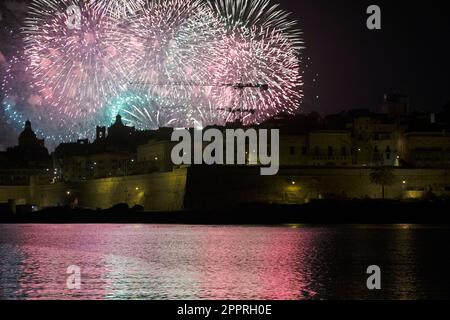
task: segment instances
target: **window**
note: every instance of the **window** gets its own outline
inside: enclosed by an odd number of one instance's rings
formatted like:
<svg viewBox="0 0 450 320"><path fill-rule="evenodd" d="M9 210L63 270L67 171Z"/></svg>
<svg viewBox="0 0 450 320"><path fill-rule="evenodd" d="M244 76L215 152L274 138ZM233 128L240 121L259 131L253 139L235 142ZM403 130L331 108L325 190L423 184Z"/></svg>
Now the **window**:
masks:
<svg viewBox="0 0 450 320"><path fill-rule="evenodd" d="M328 156L331 157L333 156L333 149L330 145L328 148Z"/></svg>
<svg viewBox="0 0 450 320"><path fill-rule="evenodd" d="M302 147L302 153L303 155L307 155L307 151L308 151L306 146Z"/></svg>
<svg viewBox="0 0 450 320"><path fill-rule="evenodd" d="M341 150L341 156L346 157L347 156L347 152L346 147L342 147Z"/></svg>
<svg viewBox="0 0 450 320"><path fill-rule="evenodd" d="M290 155L293 156L296 154L296 148L293 146L292 145L289 149L290 151Z"/></svg>
<svg viewBox="0 0 450 320"><path fill-rule="evenodd" d="M314 148L314 152L316 156L319 156L320 154L320 150L318 146L317 146Z"/></svg>

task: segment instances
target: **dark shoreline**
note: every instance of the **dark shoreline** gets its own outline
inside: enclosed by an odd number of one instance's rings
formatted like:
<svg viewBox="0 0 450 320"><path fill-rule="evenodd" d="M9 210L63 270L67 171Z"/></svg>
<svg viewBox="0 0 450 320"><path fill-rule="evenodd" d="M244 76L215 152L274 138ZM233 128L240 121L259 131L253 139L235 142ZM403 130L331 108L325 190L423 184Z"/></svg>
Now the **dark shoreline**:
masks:
<svg viewBox="0 0 450 320"><path fill-rule="evenodd" d="M57 224L74 223L121 223L168 224L230 225L269 225L292 224L334 224L338 225L351 224L450 224L450 202L442 200L430 201L407 201L375 200L336 200L332 201L320 201L303 205L283 205L251 204L235 208L207 211L157 212L145 212L138 208L130 208L126 205L118 205L110 209L102 210L97 210L63 207L50 208L37 212L11 214L0 212L0 223L53 223Z"/></svg>

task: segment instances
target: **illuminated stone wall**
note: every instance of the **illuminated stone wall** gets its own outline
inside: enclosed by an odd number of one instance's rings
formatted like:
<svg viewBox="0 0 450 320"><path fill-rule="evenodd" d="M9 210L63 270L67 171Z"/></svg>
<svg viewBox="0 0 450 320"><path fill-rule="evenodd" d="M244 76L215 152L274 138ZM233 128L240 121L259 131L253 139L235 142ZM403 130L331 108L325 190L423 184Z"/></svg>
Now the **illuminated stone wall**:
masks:
<svg viewBox="0 0 450 320"><path fill-rule="evenodd" d="M314 199L347 198L381 198L381 186L370 183L370 168L281 168L278 176L259 176L259 169L255 168L226 168L226 169L204 168L190 168L188 176L186 203L188 209L208 209L230 207L246 203L266 203L299 204L305 203ZM437 196L450 195L450 170L393 169L394 179L393 184L385 187L385 198L392 199L409 198L413 195L421 196L430 190Z"/></svg>
<svg viewBox="0 0 450 320"><path fill-rule="evenodd" d="M9 199L15 199L17 204L23 204L30 203L31 198L29 186L0 186L0 203L7 203Z"/></svg>
<svg viewBox="0 0 450 320"><path fill-rule="evenodd" d="M81 207L90 208L109 208L119 203L126 203L130 206L139 205L150 211L175 211L183 209L183 205L186 180L186 169L178 169L171 172L161 173L91 180L82 182L49 184L45 185L33 183L29 186L0 186L0 203L7 203L9 199L15 199L18 204L33 204L42 208L61 205L68 205L76 203Z"/></svg>
<svg viewBox="0 0 450 320"><path fill-rule="evenodd" d="M119 203L128 203L129 206L140 205L149 211L175 211L185 209L223 209L247 203L270 203L301 204L315 199L338 198L381 198L381 186L370 184L370 168L281 168L277 176L260 176L259 167L228 167L224 168L204 167L179 168L171 172L92 180L70 184L62 183L49 185L33 184L29 187L20 187L0 186L0 203L5 203L10 199L15 199L18 204L29 203L43 207L70 204L77 201L79 206L89 208L108 208ZM436 196L450 195L450 170L436 169L393 169L394 179L393 184L386 187L386 198L393 199L421 197L431 190Z"/></svg>
<svg viewBox="0 0 450 320"><path fill-rule="evenodd" d="M139 205L150 211L175 211L183 209L183 204L186 179L186 169L179 169L172 172L160 173L123 177L107 178L81 182L68 187L66 194L72 202L78 198L78 203L81 207L92 208L108 208L119 203L126 203L131 207L135 205Z"/></svg>

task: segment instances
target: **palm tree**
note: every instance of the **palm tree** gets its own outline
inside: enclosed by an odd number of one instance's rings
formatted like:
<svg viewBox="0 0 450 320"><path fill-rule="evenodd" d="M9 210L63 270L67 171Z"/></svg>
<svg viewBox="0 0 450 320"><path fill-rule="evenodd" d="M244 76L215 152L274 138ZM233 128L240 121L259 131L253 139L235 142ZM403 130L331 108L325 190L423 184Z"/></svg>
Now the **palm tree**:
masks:
<svg viewBox="0 0 450 320"><path fill-rule="evenodd" d="M381 185L382 199L385 199L385 186L389 185L393 183L393 173L391 168L383 167L379 167L381 168L374 168L370 174L370 180L372 184Z"/></svg>

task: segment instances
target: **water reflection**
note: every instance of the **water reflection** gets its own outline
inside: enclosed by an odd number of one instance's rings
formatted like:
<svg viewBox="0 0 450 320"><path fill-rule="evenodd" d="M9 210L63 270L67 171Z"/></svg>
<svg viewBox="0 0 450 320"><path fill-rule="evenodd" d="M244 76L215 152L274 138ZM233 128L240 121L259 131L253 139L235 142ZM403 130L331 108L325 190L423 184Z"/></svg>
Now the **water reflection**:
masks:
<svg viewBox="0 0 450 320"><path fill-rule="evenodd" d="M449 229L402 225L385 227L375 226L320 227L294 226L278 227L123 225L0 225L0 298L5 299L232 299L395 299L449 298L448 281L435 274L450 267L441 257L450 238ZM380 265L382 272L382 291L370 291L366 289L367 267L373 264ZM66 270L71 265L80 266L82 274L81 290L69 290L66 286L67 277Z"/></svg>

